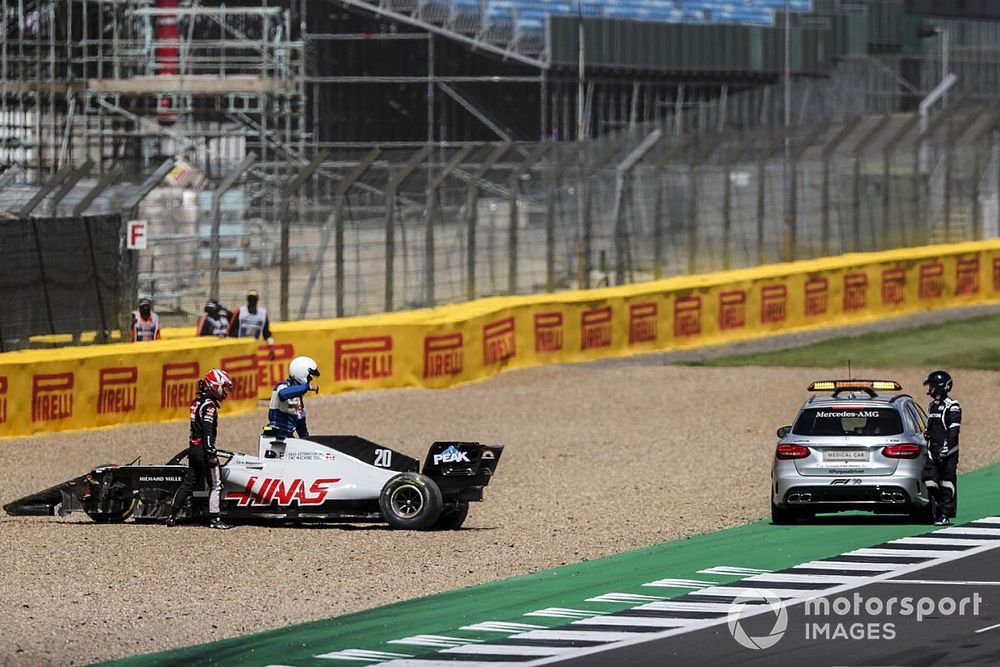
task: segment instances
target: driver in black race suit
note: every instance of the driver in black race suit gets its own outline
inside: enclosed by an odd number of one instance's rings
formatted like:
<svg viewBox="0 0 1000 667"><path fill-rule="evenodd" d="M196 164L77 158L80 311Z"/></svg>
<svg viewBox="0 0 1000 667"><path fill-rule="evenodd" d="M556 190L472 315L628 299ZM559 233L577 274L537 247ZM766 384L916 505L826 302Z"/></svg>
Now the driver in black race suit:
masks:
<svg viewBox="0 0 1000 667"><path fill-rule="evenodd" d="M934 525L948 525L955 516L957 507L957 467L959 456L959 441L962 413L960 403L948 396L954 383L950 374L941 369L929 374L923 383L928 389L927 393L933 399L929 407L925 437L927 441L927 458L924 465L923 478L929 493L935 501Z"/></svg>
<svg viewBox="0 0 1000 667"><path fill-rule="evenodd" d="M199 383L197 395L190 408L190 434L188 454L188 469L181 485L174 496L170 514L165 523L168 527L176 525L178 515L196 485L202 484L202 480L208 480L210 492L209 499L209 526L218 529L228 529L232 527L222 521L220 515L220 506L222 487L221 472L216 445L219 406L233 386L230 376L223 370L212 368Z"/></svg>

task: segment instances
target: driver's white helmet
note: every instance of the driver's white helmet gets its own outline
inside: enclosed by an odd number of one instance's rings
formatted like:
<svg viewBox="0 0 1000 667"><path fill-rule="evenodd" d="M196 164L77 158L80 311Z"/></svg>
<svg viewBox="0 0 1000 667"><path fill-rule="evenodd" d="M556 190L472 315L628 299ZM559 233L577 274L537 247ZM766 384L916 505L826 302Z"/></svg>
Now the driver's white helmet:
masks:
<svg viewBox="0 0 1000 667"><path fill-rule="evenodd" d="M319 377L320 373L317 363L312 358L305 356L300 356L293 359L289 365L289 376L299 384L306 384L310 382L311 377Z"/></svg>

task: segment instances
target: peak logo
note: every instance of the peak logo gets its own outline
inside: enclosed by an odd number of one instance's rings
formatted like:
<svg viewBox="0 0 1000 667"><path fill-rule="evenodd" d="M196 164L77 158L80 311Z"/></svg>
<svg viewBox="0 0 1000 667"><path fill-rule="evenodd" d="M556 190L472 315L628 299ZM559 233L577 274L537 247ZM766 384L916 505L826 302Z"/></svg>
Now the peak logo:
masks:
<svg viewBox="0 0 1000 667"><path fill-rule="evenodd" d="M699 335L701 331L701 296L688 296L686 297L676 297L674 305L674 337L686 337Z"/></svg>
<svg viewBox="0 0 1000 667"><path fill-rule="evenodd" d="M138 369L134 367L124 367L120 368L113 368L99 369L99 386L97 410L98 414L122 414L135 411L136 405Z"/></svg>
<svg viewBox="0 0 1000 667"><path fill-rule="evenodd" d="M453 376L461 374L463 369L463 335L460 331L456 333L428 336L424 337L424 361L423 378L429 378L447 376Z"/></svg>
<svg viewBox="0 0 1000 667"><path fill-rule="evenodd" d="M826 314L828 306L828 280L825 278L808 279L805 285L805 316L811 317Z"/></svg>
<svg viewBox="0 0 1000 667"><path fill-rule="evenodd" d="M231 377L234 385L229 395L229 400L253 400L257 399L258 359L256 355L242 355L236 357L224 358L220 361L221 366Z"/></svg>
<svg viewBox="0 0 1000 667"><path fill-rule="evenodd" d="M182 362L176 363L163 364L161 380L161 408L188 408L194 399L197 389L197 382L200 376L198 362Z"/></svg>
<svg viewBox="0 0 1000 667"><path fill-rule="evenodd" d="M745 327L746 317L746 306L747 296L745 291L741 290L721 292L719 304L719 329L726 330L741 328Z"/></svg>
<svg viewBox="0 0 1000 667"><path fill-rule="evenodd" d="M281 506L289 506L295 503L300 507L321 505L327 498L329 487L339 482L341 478L322 478L314 480L307 490L303 479L285 480L274 478L266 478L250 477L245 490L226 492L226 500L236 500L237 506L268 506L275 502Z"/></svg>
<svg viewBox="0 0 1000 667"><path fill-rule="evenodd" d="M371 337L339 340L335 342L335 381L352 380L360 380L365 381L392 376L393 348L393 340L391 336Z"/></svg>
<svg viewBox="0 0 1000 667"><path fill-rule="evenodd" d="M516 355L515 324L514 317L487 324L483 328L483 365L487 366L498 363L502 363Z"/></svg>
<svg viewBox="0 0 1000 667"><path fill-rule="evenodd" d="M980 290L980 266L978 258L970 258L968 259L959 259L956 268L956 295L969 295L978 294Z"/></svg>
<svg viewBox="0 0 1000 667"><path fill-rule="evenodd" d="M0 424L7 423L7 402L8 380L7 376L0 376Z"/></svg>
<svg viewBox="0 0 1000 667"><path fill-rule="evenodd" d="M63 373L34 375L32 385L32 422L53 421L73 417L73 397L74 375L71 371Z"/></svg>
<svg viewBox="0 0 1000 667"><path fill-rule="evenodd" d="M640 304L631 304L629 308L629 345L656 341L658 334L658 324L657 320L658 308L657 303L644 303Z"/></svg>
<svg viewBox="0 0 1000 667"><path fill-rule="evenodd" d="M902 304L905 299L905 269L901 268L883 270L881 275L882 287L882 303L885 305L891 305Z"/></svg>
<svg viewBox="0 0 1000 667"><path fill-rule="evenodd" d="M585 350L611 346L612 341L612 311L610 305L606 307L584 311L581 315L581 350Z"/></svg>
<svg viewBox="0 0 1000 667"><path fill-rule="evenodd" d="M934 299L941 298L944 293L944 269L941 263L920 265L919 297L921 300L928 299Z"/></svg>
<svg viewBox="0 0 1000 667"><path fill-rule="evenodd" d="M761 323L774 323L785 322L787 315L787 300L788 290L786 284L777 285L761 286L761 309L760 311Z"/></svg>
<svg viewBox="0 0 1000 667"><path fill-rule="evenodd" d="M559 312L549 312L534 314L535 352L557 352L563 349L563 314Z"/></svg>
<svg viewBox="0 0 1000 667"><path fill-rule="evenodd" d="M843 311L847 312L866 309L867 305L867 297L868 281L867 274L863 273L854 273L845 275L844 280L843 305Z"/></svg>
<svg viewBox="0 0 1000 667"><path fill-rule="evenodd" d="M461 451L453 445L442 452L433 456L432 458L434 466L446 463L470 463L466 453Z"/></svg>
<svg viewBox="0 0 1000 667"><path fill-rule="evenodd" d="M257 388L265 387L269 388L274 386L286 378L288 373L288 364L295 356L293 344L288 343L271 346L263 345L258 346L257 361ZM270 358L273 352L274 358Z"/></svg>

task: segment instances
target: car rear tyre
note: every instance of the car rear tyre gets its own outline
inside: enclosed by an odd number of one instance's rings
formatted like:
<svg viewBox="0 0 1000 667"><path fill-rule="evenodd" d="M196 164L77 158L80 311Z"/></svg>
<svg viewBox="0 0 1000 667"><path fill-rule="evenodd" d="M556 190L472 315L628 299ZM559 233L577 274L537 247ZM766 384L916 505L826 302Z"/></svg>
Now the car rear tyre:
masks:
<svg viewBox="0 0 1000 667"><path fill-rule="evenodd" d="M916 523L927 524L933 524L935 518L936 502L932 496L928 503L922 507L915 507L910 512L911 519Z"/></svg>
<svg viewBox="0 0 1000 667"><path fill-rule="evenodd" d="M786 525L796 523L801 515L798 511L790 508L777 506L772 501L771 510L772 523L775 525Z"/></svg>
<svg viewBox="0 0 1000 667"><path fill-rule="evenodd" d="M436 530L457 530L463 525L468 515L469 507L469 502L459 502L455 507L444 510L433 527Z"/></svg>
<svg viewBox="0 0 1000 667"><path fill-rule="evenodd" d="M389 480L382 489L379 500L380 509L390 526L397 529L418 530L425 530L433 527L442 515L442 498L440 490L434 481L427 477L416 473L402 473Z"/></svg>

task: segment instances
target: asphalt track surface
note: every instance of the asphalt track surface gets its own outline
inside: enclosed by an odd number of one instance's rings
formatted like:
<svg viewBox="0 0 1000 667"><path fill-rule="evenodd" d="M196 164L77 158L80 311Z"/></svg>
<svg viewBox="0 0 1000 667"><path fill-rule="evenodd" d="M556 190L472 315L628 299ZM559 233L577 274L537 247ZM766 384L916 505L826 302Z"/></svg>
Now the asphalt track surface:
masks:
<svg viewBox="0 0 1000 667"><path fill-rule="evenodd" d="M919 667L937 665L1000 665L1000 556L994 544L981 551L973 547L974 554L934 566L895 575L850 590L823 596L831 605L829 609L798 602L787 604L787 629L775 645L761 649L749 649L737 643L725 622L701 630L564 661L560 664L584 667L614 665L691 665L716 666L833 665L858 667L900 665ZM749 637L767 637L777 618L768 604L766 611L740 621ZM901 615L897 603L892 614L884 613L888 600L911 597L916 607L923 598L936 608L918 621L915 614ZM941 602L945 600L953 600L967 613L942 613ZM839 608L848 612L840 616L833 605L837 599L849 601ZM881 602L882 613L871 614L864 606L872 604L871 611L878 611ZM951 604L945 601L943 610L952 611Z"/></svg>
<svg viewBox="0 0 1000 667"><path fill-rule="evenodd" d="M1000 663L1000 577L996 577L1000 544L1000 517L987 517L968 523L892 540L727 583L700 588L680 597L648 603L551 627L517 632L498 640L457 645L430 654L379 661L386 667L471 667L475 665L570 665L574 667L603 667L607 665L838 665L859 667L881 665L991 665Z"/></svg>

